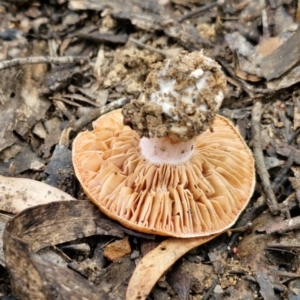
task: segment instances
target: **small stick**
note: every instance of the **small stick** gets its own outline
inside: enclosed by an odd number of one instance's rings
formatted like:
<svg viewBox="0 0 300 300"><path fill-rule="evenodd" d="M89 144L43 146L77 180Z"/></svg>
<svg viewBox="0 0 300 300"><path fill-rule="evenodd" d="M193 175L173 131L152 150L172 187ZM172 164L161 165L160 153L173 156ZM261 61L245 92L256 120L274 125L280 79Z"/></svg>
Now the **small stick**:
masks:
<svg viewBox="0 0 300 300"><path fill-rule="evenodd" d="M287 174L291 167L294 161L294 149L292 149L289 155L288 159L285 164L285 166L284 166L276 177L271 185L272 188L275 193L282 185L284 180L284 178Z"/></svg>
<svg viewBox="0 0 300 300"><path fill-rule="evenodd" d="M242 233L250 229L252 229L253 225L252 222L248 222L246 225L239 227L229 229L228 228L227 233L230 237L232 233L237 232Z"/></svg>
<svg viewBox="0 0 300 300"><path fill-rule="evenodd" d="M293 141L300 133L300 128L298 128L290 137L288 141L287 140L287 144L289 144L290 145Z"/></svg>
<svg viewBox="0 0 300 300"><path fill-rule="evenodd" d="M69 124L64 129L62 132L60 139L60 144L66 146L67 148L70 142L70 136L71 132L76 132L80 131L83 127L95 120L102 115L107 113L113 110L117 109L121 107L130 101L128 98L121 98L119 99L114 101L100 108L97 108L92 111L88 114L86 114L82 117L76 121L70 120Z"/></svg>
<svg viewBox="0 0 300 300"><path fill-rule="evenodd" d="M289 272L279 271L270 269L268 272L270 275L276 275L281 277L294 278L300 278L300 274Z"/></svg>
<svg viewBox="0 0 300 300"><path fill-rule="evenodd" d="M260 138L261 138L260 123L262 112L262 104L259 100L253 105L252 112L252 128L251 130L253 142L253 151L255 159L257 171L258 175L260 176L263 188L266 195L266 200L269 207L270 211L273 215L278 215L279 209L277 201L271 185L268 172L265 164L264 159Z"/></svg>
<svg viewBox="0 0 300 300"><path fill-rule="evenodd" d="M158 53L166 57L170 57L172 56L168 54L168 53L164 51L151 46L143 43L140 41L134 38L130 37L129 40L131 42L141 47L151 51L154 52Z"/></svg>
<svg viewBox="0 0 300 300"><path fill-rule="evenodd" d="M195 17L204 12L212 8L223 4L224 1L222 0L218 0L218 1L202 6L197 9L194 10L182 16L178 21L180 23L187 19L189 19Z"/></svg>
<svg viewBox="0 0 300 300"><path fill-rule="evenodd" d="M212 293L218 282L218 278L216 278L209 289L203 297L202 300L208 300L210 297Z"/></svg>
<svg viewBox="0 0 300 300"><path fill-rule="evenodd" d="M34 57L18 58L9 60L1 61L0 64L0 70L6 69L8 68L17 67L30 64L39 64L43 63L56 64L60 65L61 64L75 63L79 63L81 64L88 61L88 59L90 58L81 56L77 57L68 56L60 57L56 57L43 56L39 57Z"/></svg>
<svg viewBox="0 0 300 300"><path fill-rule="evenodd" d="M268 234L277 233L282 234L288 232L288 231L297 230L300 228L300 216L298 216L293 218L280 221L272 225L269 225L265 227L258 230L258 232L265 232Z"/></svg>
<svg viewBox="0 0 300 300"><path fill-rule="evenodd" d="M82 128L96 119L102 115L107 113L113 110L117 109L121 107L130 101L130 99L125 97L114 101L100 108L97 108L88 114L85 115L81 118L76 121L70 126L73 130L73 131L77 132L82 129Z"/></svg>

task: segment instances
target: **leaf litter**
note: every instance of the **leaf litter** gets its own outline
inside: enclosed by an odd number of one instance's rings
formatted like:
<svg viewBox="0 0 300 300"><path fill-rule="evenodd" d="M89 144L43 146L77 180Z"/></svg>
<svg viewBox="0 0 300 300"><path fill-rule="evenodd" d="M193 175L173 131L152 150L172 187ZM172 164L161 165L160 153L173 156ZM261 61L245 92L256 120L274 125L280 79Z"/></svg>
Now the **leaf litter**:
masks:
<svg viewBox="0 0 300 300"><path fill-rule="evenodd" d="M1 229L4 233L4 254L0 253L0 263L10 275L10 280L3 274L0 295L25 299L94 299L126 299L135 299L135 294L150 299L209 299L255 299L296 299L299 288L298 236L299 232L299 170L300 159L299 118L299 3L295 1L194 1L190 0L142 1L117 1L70 0L66 1L53 1L49 4L27 1L25 8L20 8L24 1L0 3L0 111L0 170L2 186L7 192L1 195ZM239 230L220 235L207 244L208 239L184 240L142 236L133 233L104 217L87 199L75 178L70 158L72 140L79 131L91 127L91 122L102 114L120 107L130 100L140 97L142 86L152 64L179 53L182 49L193 51L203 49L206 55L216 59L222 66L228 80L228 92L220 113L232 119L249 145L260 148L262 155L256 158L258 165L266 165L257 178L256 190L249 208L237 223ZM110 251L120 241L125 241L129 247L117 261L105 259L116 253ZM251 129L258 100L261 104L261 115L254 121L260 129L259 138ZM54 201L56 192L61 195L62 191L68 194L66 202ZM270 214L267 204L278 204L277 217ZM32 64L31 57L42 57L46 63ZM22 212L12 218L11 213ZM17 180L24 190L15 185ZM274 193L273 203L268 198ZM252 227L244 226L253 221ZM41 204L46 200L52 203ZM81 201L69 199L86 199Z"/></svg>

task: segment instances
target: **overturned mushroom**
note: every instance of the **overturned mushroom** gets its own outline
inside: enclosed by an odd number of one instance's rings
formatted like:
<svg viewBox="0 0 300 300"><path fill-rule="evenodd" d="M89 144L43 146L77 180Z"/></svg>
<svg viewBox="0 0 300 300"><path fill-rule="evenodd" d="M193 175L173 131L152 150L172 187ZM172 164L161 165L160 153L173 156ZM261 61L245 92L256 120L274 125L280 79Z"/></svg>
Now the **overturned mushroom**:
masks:
<svg viewBox="0 0 300 300"><path fill-rule="evenodd" d="M223 99L226 87L226 79L217 63L200 52L195 52L190 54L184 53L177 57L155 65L148 76L144 86L144 96L141 101L135 100L125 106L122 111L116 110L101 117L93 123L94 131L81 133L76 138L73 145L73 161L76 174L86 193L102 212L129 228L147 233L180 237L190 237L205 236L220 232L233 225L248 203L253 191L255 179L254 160L251 152L233 125L227 119L216 114Z"/></svg>

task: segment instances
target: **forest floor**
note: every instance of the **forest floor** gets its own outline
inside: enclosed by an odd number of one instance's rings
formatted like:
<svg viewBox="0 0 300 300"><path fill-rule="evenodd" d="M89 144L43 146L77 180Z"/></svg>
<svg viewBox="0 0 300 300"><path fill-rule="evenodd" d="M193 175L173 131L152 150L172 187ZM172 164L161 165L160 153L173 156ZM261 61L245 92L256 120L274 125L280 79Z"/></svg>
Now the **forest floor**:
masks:
<svg viewBox="0 0 300 300"><path fill-rule="evenodd" d="M0 299L173 299L291 299L300 299L300 167L300 48L300 2L293 0L229 0L212 2L208 0L55 0L46 2L18 0L0 2L0 233L3 237L0 253ZM131 100L139 98L143 92L143 84L153 64L178 55L183 51L202 51L220 64L227 78L227 92L219 114L231 120L253 152L256 166L256 181L255 190L249 204L233 228L217 236L197 240L165 238L136 232L128 229L102 215L88 199L76 178L72 163L72 142L79 132L92 129L92 122L102 115L122 107ZM148 270L140 270L141 262L149 265ZM164 253L157 253L158 249L163 249Z"/></svg>

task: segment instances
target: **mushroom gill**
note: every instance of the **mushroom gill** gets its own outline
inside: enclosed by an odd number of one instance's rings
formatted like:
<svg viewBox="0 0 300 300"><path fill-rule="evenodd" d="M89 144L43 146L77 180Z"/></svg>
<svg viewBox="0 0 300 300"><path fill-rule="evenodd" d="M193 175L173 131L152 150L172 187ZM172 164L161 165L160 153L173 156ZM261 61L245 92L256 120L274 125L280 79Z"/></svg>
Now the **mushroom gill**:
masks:
<svg viewBox="0 0 300 300"><path fill-rule="evenodd" d="M233 125L224 117L216 115L211 125L213 131L206 129L193 139L189 155L185 160L178 163L152 163L142 155L141 142L142 137L128 126L124 126L121 110L116 110L101 117L93 123L94 130L80 133L76 138L73 145L73 161L76 174L86 194L101 210L105 214L131 229L147 233L187 238L214 234L232 226L248 203L254 188L255 179L254 160L251 152ZM162 148L157 150L165 152Z"/></svg>

